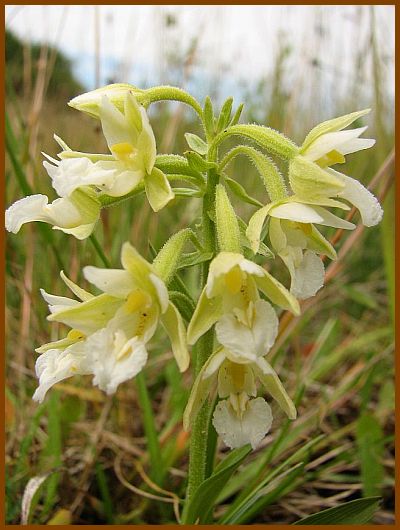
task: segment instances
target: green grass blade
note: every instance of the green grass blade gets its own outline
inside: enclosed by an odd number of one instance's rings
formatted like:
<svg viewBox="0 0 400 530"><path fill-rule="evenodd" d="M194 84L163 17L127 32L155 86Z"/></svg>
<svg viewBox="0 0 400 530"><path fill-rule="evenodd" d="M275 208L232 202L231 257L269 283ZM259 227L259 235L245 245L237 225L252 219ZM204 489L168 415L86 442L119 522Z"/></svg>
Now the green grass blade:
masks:
<svg viewBox="0 0 400 530"><path fill-rule="evenodd" d="M306 517L294 523L296 525L322 525L327 524L332 525L355 524L364 524L368 523L379 508L380 501L380 497L370 497L368 498L354 500L343 504Z"/></svg>

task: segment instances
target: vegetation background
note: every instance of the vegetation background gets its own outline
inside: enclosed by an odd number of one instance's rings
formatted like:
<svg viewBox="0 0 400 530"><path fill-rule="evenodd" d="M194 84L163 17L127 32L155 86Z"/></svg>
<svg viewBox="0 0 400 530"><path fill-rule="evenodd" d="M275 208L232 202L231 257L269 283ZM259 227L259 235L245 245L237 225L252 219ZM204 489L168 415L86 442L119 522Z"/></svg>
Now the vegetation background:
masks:
<svg viewBox="0 0 400 530"><path fill-rule="evenodd" d="M378 524L394 524L394 360L393 356L394 278L394 112L392 76L394 54L374 6L331 6L337 9L352 7L354 33L344 72L340 66L340 41L334 57L323 53L331 36L324 6L314 8L299 23L307 35L308 50L301 64L291 61L297 51L283 25L264 28L277 34L276 44L269 70L235 87L245 105L242 121L255 121L276 128L300 143L314 123L368 106L372 108L367 136L378 139L374 149L351 156L343 171L367 184L382 201L386 215L379 227L342 234L329 229L325 233L336 241L340 260L327 264L327 284L317 296L303 304L303 315L297 319L282 314L280 335L270 357L298 406L298 419L289 425L276 409L273 427L261 448L250 454L219 494L214 520L224 523L291 523L309 514L364 496L380 496L382 501L371 522ZM178 199L156 216L141 196L103 213L95 233L101 252L91 240L79 242L42 224L26 225L18 236L8 234L6 252L6 464L7 524L18 524L21 519L21 500L29 479L51 472L30 505L30 521L39 524L152 524L175 522L174 508L184 492L187 463L188 435L182 431L181 419L193 375L190 370L181 378L162 334L152 341L151 357L144 374L149 390L150 406L143 412L138 405L138 388L133 380L120 386L116 395L109 398L91 386L89 379L76 377L56 386L41 406L30 399L37 383L34 372L35 348L62 335L64 330L46 321L47 308L39 293L40 286L50 293L67 294L58 274L61 268L85 288L80 269L86 264L119 266L120 244L129 239L145 256L150 257L149 242L157 249L175 231L196 221L199 199ZM6 205L31 192L55 196L42 165L41 150L55 157L58 148L52 138L54 131L77 150L96 152L107 150L97 122L67 107L67 100L88 88L74 73L72 61L54 45L30 42L6 31ZM202 102L209 91L219 105L231 94L225 92L226 80L235 81L235 73L227 69L207 70L218 47L208 57L200 54L202 33L194 34L189 47L183 46L173 32L185 10L171 12L167 6L157 6L157 22L163 37L159 51L161 83L192 87ZM190 109L169 104L154 105L150 114L160 152L182 153L185 149L184 131L200 132ZM252 167L243 159L230 166L230 175L261 201L267 199ZM141 87L150 86L151 80L131 79L125 67L107 81L129 81ZM192 293L197 293L197 271L193 267L183 277ZM232 197L239 214L247 221L254 207L245 207ZM151 422L159 435L158 441L145 436L144 422ZM93 57L97 85L103 57L98 48ZM195 82L199 67L207 78L208 92ZM157 471L149 460L149 449L159 451ZM245 498L257 499L246 512L238 509ZM96 25L99 6L94 6L93 18L86 23ZM216 462L228 452L218 444ZM287 282L287 278L276 264L273 272ZM97 44L103 41L98 26L94 33Z"/></svg>

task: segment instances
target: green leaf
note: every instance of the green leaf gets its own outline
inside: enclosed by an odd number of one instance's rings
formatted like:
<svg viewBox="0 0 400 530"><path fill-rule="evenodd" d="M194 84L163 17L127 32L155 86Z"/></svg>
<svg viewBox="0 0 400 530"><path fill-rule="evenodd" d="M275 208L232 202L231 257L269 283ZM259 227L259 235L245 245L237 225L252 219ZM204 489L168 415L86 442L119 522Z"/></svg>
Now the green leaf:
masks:
<svg viewBox="0 0 400 530"><path fill-rule="evenodd" d="M380 494L384 475L384 470L382 462L383 454L383 434L382 429L376 417L365 411L360 417L357 422L356 433L356 439L358 448L361 467L361 476L363 484L363 492L364 496L371 496Z"/></svg>
<svg viewBox="0 0 400 530"><path fill-rule="evenodd" d="M215 205L217 233L219 246L219 251L241 253L240 232L236 214L229 199L225 189L222 184L218 184L216 188L216 201Z"/></svg>
<svg viewBox="0 0 400 530"><path fill-rule="evenodd" d="M186 295L178 291L169 291L169 298L176 306L184 319L188 322L191 320L193 314L195 309L195 305L191 299Z"/></svg>
<svg viewBox="0 0 400 530"><path fill-rule="evenodd" d="M251 451L250 444L231 452L215 469L213 474L200 485L189 502L184 512L183 521L184 524L193 524L198 521L201 524L207 521L214 505L215 501L221 490L234 472L238 468L242 462Z"/></svg>
<svg viewBox="0 0 400 530"><path fill-rule="evenodd" d="M236 125L239 121L244 105L242 102L238 107L230 123L229 122L229 126Z"/></svg>
<svg viewBox="0 0 400 530"><path fill-rule="evenodd" d="M158 253L153 262L154 269L167 285L170 281L178 268L183 250L184 247L191 237L192 233L192 229L183 229L178 232L169 238Z"/></svg>
<svg viewBox="0 0 400 530"><path fill-rule="evenodd" d="M159 485L161 485L165 471L165 467L164 463L158 438L158 434L150 398L146 384L144 373L142 371L136 375L135 379L139 405L142 412L142 418L144 430L146 437L150 463L150 477Z"/></svg>
<svg viewBox="0 0 400 530"><path fill-rule="evenodd" d="M264 205L260 201L248 195L244 187L235 180L228 177L223 178L229 187L232 192L243 201L258 207L262 207Z"/></svg>
<svg viewBox="0 0 400 530"><path fill-rule="evenodd" d="M211 260L214 254L210 252L203 252L197 251L195 252L183 254L180 258L177 266L177 270L191 267Z"/></svg>
<svg viewBox="0 0 400 530"><path fill-rule="evenodd" d="M174 192L175 196L190 197L201 197L205 194L202 191L191 188L172 188L173 192Z"/></svg>
<svg viewBox="0 0 400 530"><path fill-rule="evenodd" d="M296 525L332 525L355 524L364 524L368 523L374 514L379 508L380 497L370 497L368 498L354 500L326 510L308 516L294 523Z"/></svg>
<svg viewBox="0 0 400 530"><path fill-rule="evenodd" d="M193 170L201 172L207 171L209 169L217 167L217 164L213 162L208 162L197 153L193 151L186 151L184 154L188 161L189 165Z"/></svg>
<svg viewBox="0 0 400 530"><path fill-rule="evenodd" d="M204 178L200 172L193 169L188 163L187 159L183 156L170 154L165 154L156 156L155 166L161 170L166 174L181 174L191 176L198 180L200 182L204 183Z"/></svg>
<svg viewBox="0 0 400 530"><path fill-rule="evenodd" d="M218 523L223 524L244 524L248 522L267 505L271 504L279 498L288 490L295 488L295 479L300 475L304 473L304 463L300 462L270 481L248 498L229 517L225 517Z"/></svg>
<svg viewBox="0 0 400 530"><path fill-rule="evenodd" d="M201 155L206 155L208 151L208 147L206 142L198 136L194 134L190 133L185 133L185 138L190 148L197 153Z"/></svg>
<svg viewBox="0 0 400 530"><path fill-rule="evenodd" d="M206 131L209 137L213 137L215 133L214 126L214 113L212 104L211 100L208 95L205 99L205 101L203 113L204 122Z"/></svg>
<svg viewBox="0 0 400 530"><path fill-rule="evenodd" d="M233 101L233 97L229 97L224 103L221 110L220 114L218 118L217 125L216 127L217 133L225 129L228 124L230 119Z"/></svg>

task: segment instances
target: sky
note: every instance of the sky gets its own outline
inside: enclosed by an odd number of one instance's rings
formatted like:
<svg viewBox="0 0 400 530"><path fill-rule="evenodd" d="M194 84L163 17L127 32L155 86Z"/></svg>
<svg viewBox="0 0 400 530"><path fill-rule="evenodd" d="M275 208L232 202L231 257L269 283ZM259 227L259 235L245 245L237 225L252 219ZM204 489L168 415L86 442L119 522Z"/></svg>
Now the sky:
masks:
<svg viewBox="0 0 400 530"><path fill-rule="evenodd" d="M284 42L291 47L289 63L294 75L313 62L321 66L322 83L329 91L346 90L346 79L350 78L354 53L368 45L368 33L370 25L370 6L341 5L335 6L260 6L256 5L224 6L202 6L104 5L96 6L74 5L7 5L6 10L6 26L28 41L49 42L58 46L73 60L76 74L89 90L111 80L148 84L169 83L185 79L184 60L192 46L195 50L193 65L186 70L199 91L207 91L216 79L233 91L246 84L254 84L269 73ZM375 6L378 40L385 58L386 82L390 95L394 90L394 6ZM96 56L99 64L100 79L96 79ZM171 68L171 58L175 59L176 68Z"/></svg>

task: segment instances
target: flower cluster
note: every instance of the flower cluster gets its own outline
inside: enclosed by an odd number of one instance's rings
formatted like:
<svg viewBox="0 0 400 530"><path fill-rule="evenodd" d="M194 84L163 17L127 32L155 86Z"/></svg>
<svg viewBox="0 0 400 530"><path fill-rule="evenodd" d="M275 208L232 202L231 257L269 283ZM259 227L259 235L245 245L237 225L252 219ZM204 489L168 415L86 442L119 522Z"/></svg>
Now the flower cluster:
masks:
<svg viewBox="0 0 400 530"><path fill-rule="evenodd" d="M52 295L42 290L42 295L49 305L50 314L48 320L62 323L72 328L66 338L42 346L36 350L42 354L36 362L36 372L39 379L39 385L32 399L42 401L49 388L62 380L75 375L93 375L93 384L110 394L115 392L119 384L132 378L142 370L146 363L148 356L146 345L155 333L157 326L161 322L169 336L176 361L182 372L187 369L189 362L189 356L186 346L186 336L183 321L176 307L169 299L167 287L154 266L146 261L128 242L122 246L121 261L124 269L102 269L91 266L85 267L83 271L85 278L103 292L95 296L76 285L61 272L63 280L79 300Z"/></svg>
<svg viewBox="0 0 400 530"><path fill-rule="evenodd" d="M124 197L140 185L144 185L147 197L153 210L158 211L174 198L174 194L164 173L154 166L156 155L156 141L144 107L140 106L130 91L125 91L122 113L109 99L106 91L99 99L99 116L104 135L111 154L106 155L83 153L71 150L63 141L56 137L63 150L59 155L60 161L45 155L47 159L43 164L59 197L49 204L46 195L34 195L23 198L12 205L6 212L6 229L16 234L23 224L32 221L41 221L51 224L54 228L73 235L79 239L85 239L91 234L99 217L102 197ZM80 98L85 99L84 95L73 100L73 104L79 108Z"/></svg>
<svg viewBox="0 0 400 530"><path fill-rule="evenodd" d="M41 402L51 386L76 374L93 376L93 384L108 393L114 393L119 385L138 374L144 367L148 357L147 347L160 321L169 336L173 353L180 370L185 371L190 363L187 344L194 345L215 327L215 346L196 376L183 418L184 427L187 431L203 405L216 390L219 397L213 413L213 425L225 443L232 449L249 444L256 449L272 425L271 407L263 397L257 397L257 381L291 420L296 418L296 408L267 357L278 335L278 310L288 310L297 316L300 312L299 301L314 296L324 283L324 267L321 255L336 259L336 251L315 225L352 229L356 226L333 213L329 209L349 210L351 204L359 210L364 226L374 226L381 220L383 212L376 198L359 182L330 167L345 162L345 155L373 146L374 140L360 138L366 127L344 130L369 111L360 111L319 124L309 133L300 148L272 129L254 125L237 125L240 112L231 117L232 102L224 106L217 120L208 106L203 109L190 95L172 87L157 87L143 91L127 85L113 85L75 98L70 105L99 119L110 152L106 154L83 153L70 149L61 138L55 137L62 149L57 160L46 155L45 168L58 197L51 204L45 195L33 195L16 201L6 212L6 229L16 234L27 221L42 221L79 239L86 239L93 231L103 205L122 200L140 190L145 192L151 208L157 213L175 197L167 176L156 164L156 141L144 106L161 99L175 99L191 105L203 120L207 142L192 134L186 136L192 150L185 153L186 158L175 155L162 155L170 173L184 180L201 182L197 193L204 198L202 234L186 229L172 236L151 264L145 260L130 243L124 243L121 253L122 269L104 269L88 266L83 269L84 278L101 291L97 296L87 292L61 273L62 278L77 299L56 296L41 291L50 309L49 320L65 324L72 329L64 339L40 346L36 369L40 384L32 398ZM229 182L218 162L218 143L231 134L249 138L266 150L285 158L288 166L288 183L265 154L249 146L237 146L227 158L241 154L252 155L272 200L253 214L247 225L237 217L223 184ZM175 274L186 243L191 238L197 251L186 255L183 264L203 264L204 283L196 305L186 290L177 294L195 308L187 318L187 332L179 307L171 303L168 285ZM256 254L273 256L278 255L290 273L290 290L279 282L262 266L256 263ZM237 183L232 189L249 202L244 188ZM264 243L267 234L272 251Z"/></svg>
<svg viewBox="0 0 400 530"><path fill-rule="evenodd" d="M250 443L255 448L271 427L272 417L270 406L263 398L253 398L257 395L255 381L258 379L291 419L296 418L296 410L276 373L264 357L274 343L278 332L278 319L271 304L260 298L258 289L273 302L298 314L300 309L297 300L275 279L263 268L246 259L240 254L228 252L220 252L212 262L206 285L201 295L195 312L188 328L188 341L192 344L216 322L216 338L221 346L210 357L201 370L194 384L184 417L184 425L187 429L191 421L206 398L213 381L218 380L218 396L226 399L220 400L214 412L213 421L214 426L226 444L232 448Z"/></svg>

